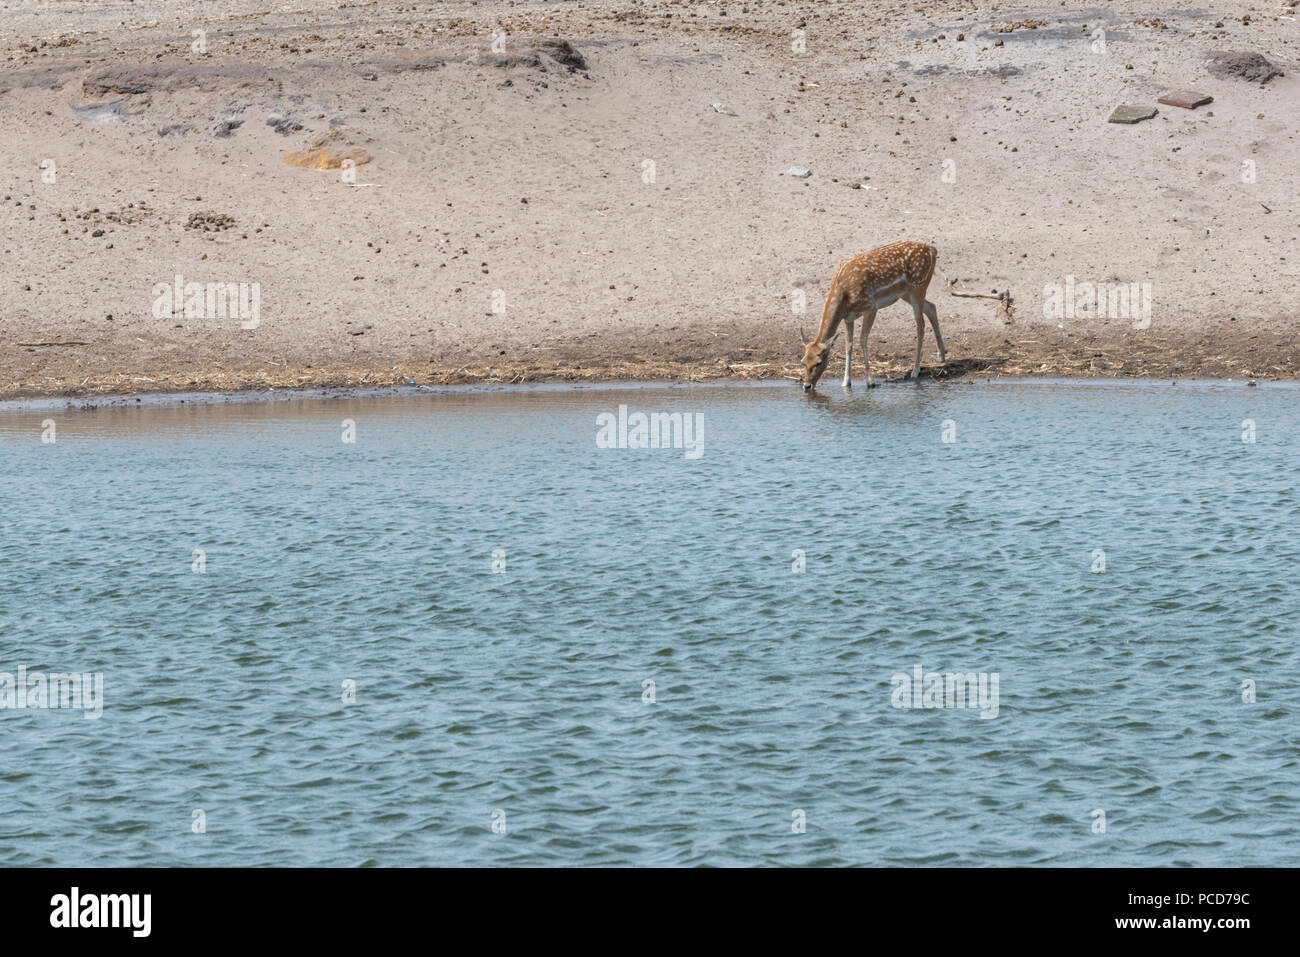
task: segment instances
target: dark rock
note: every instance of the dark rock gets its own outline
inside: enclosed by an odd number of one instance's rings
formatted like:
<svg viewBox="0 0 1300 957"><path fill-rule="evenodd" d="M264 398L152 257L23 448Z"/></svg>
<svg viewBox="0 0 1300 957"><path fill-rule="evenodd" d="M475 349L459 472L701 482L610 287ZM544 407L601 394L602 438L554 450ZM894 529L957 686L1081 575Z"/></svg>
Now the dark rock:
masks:
<svg viewBox="0 0 1300 957"><path fill-rule="evenodd" d="M481 57L478 62L482 65L498 68L520 68L545 70L549 61L570 72L587 71L588 67L584 57L565 39L541 39L528 44L521 51L502 54L495 54Z"/></svg>
<svg viewBox="0 0 1300 957"><path fill-rule="evenodd" d="M282 135L287 135L293 132L300 131L304 128L302 124L297 122L291 118L283 116L279 114L273 113L268 116L266 121L267 125L272 127L276 132Z"/></svg>
<svg viewBox="0 0 1300 957"><path fill-rule="evenodd" d="M1240 51L1211 53L1209 71L1213 75L1220 78L1236 78L1259 83L1263 85L1273 78L1283 76L1283 71L1259 53Z"/></svg>
<svg viewBox="0 0 1300 957"><path fill-rule="evenodd" d="M584 57L566 40L558 38L554 39L545 39L538 42L537 47L539 51L554 60L562 66L566 67L572 72L578 70L586 72L588 67Z"/></svg>

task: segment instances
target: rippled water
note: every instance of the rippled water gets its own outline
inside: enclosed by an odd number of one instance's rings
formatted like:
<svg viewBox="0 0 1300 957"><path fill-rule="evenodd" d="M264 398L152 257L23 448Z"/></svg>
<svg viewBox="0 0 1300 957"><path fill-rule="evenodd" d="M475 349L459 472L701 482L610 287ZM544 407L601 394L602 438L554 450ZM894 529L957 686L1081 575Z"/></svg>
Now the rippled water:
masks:
<svg viewBox="0 0 1300 957"><path fill-rule="evenodd" d="M1296 457L1300 390L1290 386L1166 383L908 384L808 399L790 385L526 391L249 405L0 414L4 533L0 546L0 672L103 672L103 718L87 721L78 710L0 709L0 864L1085 864L1300 864L1296 690L1300 685ZM619 408L702 414L702 452L597 448L597 416ZM997 675L998 708L896 708L898 681L914 670ZM42 420L54 420L57 442L41 443ZM355 420L356 443L343 443L343 419Z"/></svg>

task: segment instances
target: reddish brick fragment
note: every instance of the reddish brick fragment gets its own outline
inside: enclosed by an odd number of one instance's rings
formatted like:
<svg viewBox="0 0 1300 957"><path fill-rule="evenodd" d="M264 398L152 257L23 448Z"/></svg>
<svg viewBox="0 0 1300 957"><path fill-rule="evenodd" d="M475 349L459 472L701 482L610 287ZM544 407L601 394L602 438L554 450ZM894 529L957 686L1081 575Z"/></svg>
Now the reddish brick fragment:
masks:
<svg viewBox="0 0 1300 957"><path fill-rule="evenodd" d="M1188 109L1193 109L1213 102L1212 96L1189 90L1177 90L1158 98L1158 103Z"/></svg>

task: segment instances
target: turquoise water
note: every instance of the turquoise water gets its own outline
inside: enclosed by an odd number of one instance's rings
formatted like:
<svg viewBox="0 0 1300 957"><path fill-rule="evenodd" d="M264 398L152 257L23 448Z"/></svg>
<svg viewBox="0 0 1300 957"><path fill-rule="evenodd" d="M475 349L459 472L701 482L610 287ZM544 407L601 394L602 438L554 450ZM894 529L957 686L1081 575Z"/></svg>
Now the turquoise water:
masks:
<svg viewBox="0 0 1300 957"><path fill-rule="evenodd" d="M0 543L0 671L102 673L102 718L71 708L0 709L0 864L414 865L421 864L1300 865L1298 591L1297 388L1235 383L1014 383L947 385L926 382L845 394L832 382L811 400L792 384L466 393L201 407L0 413L4 535ZM598 448L598 416L620 407L700 415L697 459L680 449ZM930 707L900 690L915 670L976 675L997 707Z"/></svg>

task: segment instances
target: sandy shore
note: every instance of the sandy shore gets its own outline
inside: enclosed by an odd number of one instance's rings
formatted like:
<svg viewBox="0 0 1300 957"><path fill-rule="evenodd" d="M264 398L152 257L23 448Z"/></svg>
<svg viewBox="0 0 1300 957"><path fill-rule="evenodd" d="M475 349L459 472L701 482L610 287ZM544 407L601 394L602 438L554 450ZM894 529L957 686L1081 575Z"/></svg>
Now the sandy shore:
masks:
<svg viewBox="0 0 1300 957"><path fill-rule="evenodd" d="M940 249L934 299L950 352L943 368L928 337L923 367L930 376L1037 375L1300 378L1291 326L1300 237L1300 22L1290 0L1183 10L1121 0L1100 9L1081 4L716 2L374 3L161 2L0 5L1 244L6 262L0 311L0 398L46 395L559 380L770 378L794 374L803 330L815 328L832 271L841 258L896 239L924 239ZM891 379L908 369L915 326L903 305L884 310L872 333L873 365ZM1052 290L1092 286L1137 288L1150 311L1053 313ZM1155 106L1162 93L1187 87L1215 97L1196 111L1161 105L1155 118L1131 126L1106 122L1115 105ZM187 314L190 283L241 287L257 315L223 315L202 297ZM1214 70L1213 55L1258 52L1284 72L1266 82ZM1010 321L994 300L954 297L955 291L1011 294Z"/></svg>

